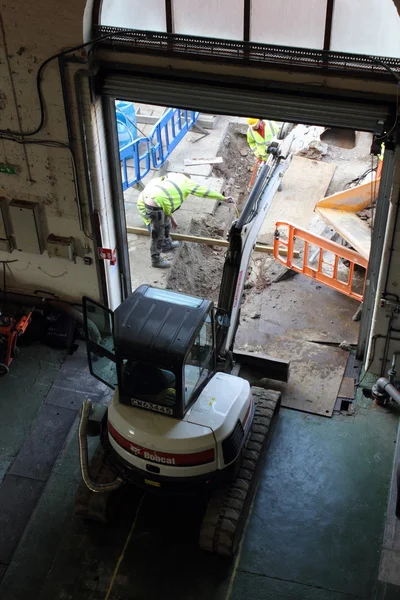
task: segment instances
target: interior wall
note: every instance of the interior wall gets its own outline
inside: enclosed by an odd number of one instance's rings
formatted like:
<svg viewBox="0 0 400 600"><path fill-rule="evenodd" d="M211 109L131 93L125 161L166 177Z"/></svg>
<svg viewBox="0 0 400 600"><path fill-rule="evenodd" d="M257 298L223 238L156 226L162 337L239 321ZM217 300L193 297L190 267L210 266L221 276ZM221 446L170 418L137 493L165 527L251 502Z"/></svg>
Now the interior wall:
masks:
<svg viewBox="0 0 400 600"><path fill-rule="evenodd" d="M75 263L63 258L49 257L46 250L41 254L23 252L15 250L11 253L0 251L0 260L15 260L7 274L7 285L10 290L29 294L37 290L47 291L65 299L80 300L83 294L100 297L93 248L90 220L88 214L87 198L83 196L85 235L79 224L75 178L68 149L30 145L21 145L12 141L0 140L0 163L6 163L17 167L17 175L0 174L0 196L6 197L9 201L17 199L38 203L44 242L49 234L74 238L77 254ZM40 114L36 86L36 74L41 63L51 55L83 42L83 18L85 6L84 0L71 0L67 2L60 0L38 0L33 3L28 0L10 1L6 0L1 3L0 52L0 129L33 130L39 122ZM38 134L27 139L56 140L63 143L68 143L64 106L57 59L49 64L43 75L43 91L46 107L45 126ZM93 262L89 265L84 263L85 256ZM76 53L77 57L83 58L83 53Z"/></svg>
<svg viewBox="0 0 400 600"><path fill-rule="evenodd" d="M382 268L378 282L369 346L365 362L369 368L369 372L376 375L386 375L394 352L400 352L400 146L398 146L395 157L395 167L393 184L390 196L390 205L386 229L384 249L382 256ZM382 306L381 299L386 297L387 303ZM400 357L397 362L400 370Z"/></svg>

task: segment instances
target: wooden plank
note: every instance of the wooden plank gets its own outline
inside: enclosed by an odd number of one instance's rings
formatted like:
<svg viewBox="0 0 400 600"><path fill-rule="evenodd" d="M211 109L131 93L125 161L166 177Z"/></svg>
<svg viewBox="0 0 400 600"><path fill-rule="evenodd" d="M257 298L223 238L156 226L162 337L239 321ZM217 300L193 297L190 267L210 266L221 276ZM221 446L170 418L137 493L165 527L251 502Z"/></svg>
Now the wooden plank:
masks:
<svg viewBox="0 0 400 600"><path fill-rule="evenodd" d="M207 245L224 247L228 247L230 243L226 240L204 237L190 235L188 234L171 233L171 237L175 240L196 243L201 243ZM149 236L149 233L147 229L138 227L128 226L127 229L127 234L134 234L138 235ZM256 244L254 250L260 252L271 254L273 253L273 247L262 244ZM283 248L279 250L281 255L286 256L288 251ZM299 258L299 252L295 251L294 256Z"/></svg>
<svg viewBox="0 0 400 600"><path fill-rule="evenodd" d="M335 229L340 236L344 239L365 259L369 260L371 244L371 230L365 221L361 220L355 213L329 208L321 208L317 207L316 211L329 225Z"/></svg>
<svg viewBox="0 0 400 600"><path fill-rule="evenodd" d="M314 209L316 204L326 193L336 167L334 164L309 159L298 156L294 156L291 163L282 180L282 191L276 193L261 229L258 241L267 244L273 244L276 221L289 221L294 223L298 226L307 229L314 216Z"/></svg>
<svg viewBox="0 0 400 600"><path fill-rule="evenodd" d="M223 163L223 158L221 157L213 157L211 158L198 158L184 159L184 165L186 166L190 166L208 164L218 164Z"/></svg>
<svg viewBox="0 0 400 600"><path fill-rule="evenodd" d="M324 198L317 203L315 207L316 211L321 208L329 208L356 213L371 205L377 197L379 189L380 179L345 190Z"/></svg>

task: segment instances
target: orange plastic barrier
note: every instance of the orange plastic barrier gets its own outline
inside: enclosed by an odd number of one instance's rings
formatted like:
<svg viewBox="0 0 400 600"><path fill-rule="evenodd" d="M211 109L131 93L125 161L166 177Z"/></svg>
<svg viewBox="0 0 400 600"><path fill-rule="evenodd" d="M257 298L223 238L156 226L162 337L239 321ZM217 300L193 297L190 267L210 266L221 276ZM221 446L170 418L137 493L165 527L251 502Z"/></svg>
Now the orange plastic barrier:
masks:
<svg viewBox="0 0 400 600"><path fill-rule="evenodd" d="M359 293L353 289L354 281L354 269L356 264L365 269L365 275L368 267L368 261L353 250L287 222L277 222L276 226L273 252L275 259L288 268L305 275L359 301L363 300L365 285L365 276L364 278L363 293ZM341 259L348 262L347 281L343 281L343 270L341 270L342 279L339 278L339 263ZM300 254L300 258L296 259L293 254L296 240L304 241L304 247ZM281 256L278 250L283 247L287 250L287 256ZM281 229L284 229L284 238L282 234ZM326 253L330 254L327 258Z"/></svg>

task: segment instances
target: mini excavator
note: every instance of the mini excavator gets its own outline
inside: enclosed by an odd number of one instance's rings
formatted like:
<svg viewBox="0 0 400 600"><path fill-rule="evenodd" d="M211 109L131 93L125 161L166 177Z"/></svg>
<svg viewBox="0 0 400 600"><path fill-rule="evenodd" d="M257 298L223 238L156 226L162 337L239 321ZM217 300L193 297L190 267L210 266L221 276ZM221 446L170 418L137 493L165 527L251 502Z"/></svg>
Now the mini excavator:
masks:
<svg viewBox="0 0 400 600"><path fill-rule="evenodd" d="M254 368L266 377L288 382L290 364L275 359L251 356L235 351L234 342L240 318L240 310L249 263L261 226L291 158L290 149L293 134L271 143L268 160L263 167L240 215L231 227L217 307L209 300L142 284L113 312L87 297L83 299L88 358L91 374L116 390L100 424L101 445L89 466L86 434L92 406L89 400L83 402L79 432L80 460L83 481L78 495L76 513L102 520L101 512L110 493L126 482L158 494L175 494L206 493L208 501L200 532L200 546L205 550L231 556L235 554L255 489L273 418L280 407L280 393L250 386L249 382L238 375L241 364Z"/></svg>

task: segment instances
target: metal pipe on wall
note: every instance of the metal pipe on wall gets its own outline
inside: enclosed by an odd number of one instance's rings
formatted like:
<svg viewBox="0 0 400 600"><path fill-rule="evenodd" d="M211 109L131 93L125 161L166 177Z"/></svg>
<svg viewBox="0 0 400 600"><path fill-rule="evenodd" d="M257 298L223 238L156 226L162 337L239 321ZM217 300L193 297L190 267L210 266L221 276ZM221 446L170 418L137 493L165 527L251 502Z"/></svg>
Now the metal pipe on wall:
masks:
<svg viewBox="0 0 400 600"><path fill-rule="evenodd" d="M389 379L381 377L377 380L376 385L379 391L386 394L393 400L400 405L400 392L393 384L389 383Z"/></svg>
<svg viewBox="0 0 400 600"><path fill-rule="evenodd" d="M85 180L88 202L89 213L93 235L93 241L95 248L95 261L99 285L99 295L102 303L108 306L108 298L106 276L104 264L99 259L96 253L98 248L102 247L102 243L100 229L97 225L95 215L95 206L89 156L89 145L83 108L85 100L83 94L82 79L90 76L92 72L86 69L79 69L74 76L74 82L78 115L79 128L82 145L82 153L84 164Z"/></svg>
<svg viewBox="0 0 400 600"><path fill-rule="evenodd" d="M400 405L400 391L395 387L393 383L395 379L396 373L396 360L400 352L395 352L392 357L391 366L388 372L388 378L383 377L379 378L375 384L372 389L372 393L374 398L378 404L385 404L389 397L393 400Z"/></svg>
<svg viewBox="0 0 400 600"><path fill-rule="evenodd" d="M67 130L68 142L72 156L72 160L75 160L74 152L73 148L72 121L69 107L66 80L64 68L64 61L63 57L59 57L58 62L62 93ZM81 231L85 232L81 194L80 186L78 178L78 174L74 171L73 176L78 214L79 224ZM74 62L82 63L83 61L74 58Z"/></svg>
<svg viewBox="0 0 400 600"><path fill-rule="evenodd" d="M90 219L92 235L92 240L94 247L94 262L96 269L99 291L99 298L102 303L107 305L107 291L104 266L100 261L96 253L96 247L101 247L101 240L96 239L96 234L97 230L95 221L93 191L91 180L89 174L90 171L86 138L86 133L83 112L84 100L82 96L80 81L78 74L85 74L89 72L84 69L79 69L74 77L74 81L80 133L82 144L82 157L84 162L85 184L88 203L88 214ZM67 63L80 64L86 64L86 61L72 57L66 58L62 56L58 59L64 106L69 143L72 154L74 141L72 120L72 111L68 93L68 88L65 73L65 66ZM81 231L83 231L88 238L88 234L85 231L85 226L83 214L84 212L82 203L81 190L79 183L79 176L76 170L74 177L77 199L78 213Z"/></svg>
<svg viewBox="0 0 400 600"><path fill-rule="evenodd" d="M380 308L379 301L384 295L386 291L387 279L387 274L390 262L390 258L392 253L392 249L393 237L395 232L396 218L398 208L397 203L393 197L393 191L392 196L390 200L385 233L383 247L380 264L380 268L375 295L375 305L370 330L370 338L365 359L365 364L370 364L371 367L373 361L371 360L372 350L372 342L374 335L374 331L378 321ZM385 372L386 366L382 360L381 375ZM400 156L400 147L398 147L397 151ZM390 331L388 330L388 334L390 338Z"/></svg>

